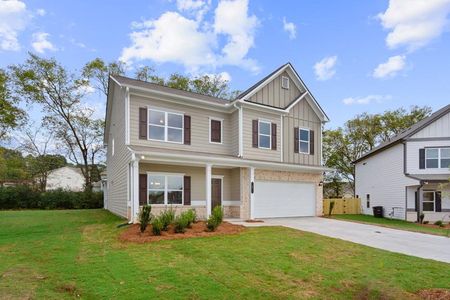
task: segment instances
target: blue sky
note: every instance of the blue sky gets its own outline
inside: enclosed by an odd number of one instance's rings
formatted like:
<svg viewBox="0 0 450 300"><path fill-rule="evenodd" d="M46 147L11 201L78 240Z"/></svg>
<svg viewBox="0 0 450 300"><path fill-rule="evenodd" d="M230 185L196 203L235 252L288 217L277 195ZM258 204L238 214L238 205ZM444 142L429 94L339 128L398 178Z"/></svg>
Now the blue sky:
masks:
<svg viewBox="0 0 450 300"><path fill-rule="evenodd" d="M0 0L0 67L22 62L29 50L45 57L55 57L69 68L79 69L89 60L99 56L108 61L120 59L127 61L130 74L135 67L143 64L155 67L158 73L166 76L174 71L187 74L222 74L228 78L233 89L245 89L274 69L288 61L292 63L331 119L328 127L339 126L358 113L367 112L376 113L388 109L418 105L429 105L435 110L450 103L450 41L448 17L450 10L450 0L446 0L310 1L244 1L159 0L155 1L38 1ZM105 100L98 94L92 94L90 102L99 110L99 115L103 114Z"/></svg>

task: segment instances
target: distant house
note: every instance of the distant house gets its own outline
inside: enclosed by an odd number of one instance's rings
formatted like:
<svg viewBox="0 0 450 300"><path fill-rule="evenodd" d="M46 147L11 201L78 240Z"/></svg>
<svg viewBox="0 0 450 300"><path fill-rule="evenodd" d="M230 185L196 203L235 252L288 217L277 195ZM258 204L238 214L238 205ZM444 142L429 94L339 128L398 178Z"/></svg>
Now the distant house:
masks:
<svg viewBox="0 0 450 300"><path fill-rule="evenodd" d="M75 167L66 166L51 171L48 176L47 181L46 190L54 190L60 188L73 191L83 191L85 181L80 169Z"/></svg>

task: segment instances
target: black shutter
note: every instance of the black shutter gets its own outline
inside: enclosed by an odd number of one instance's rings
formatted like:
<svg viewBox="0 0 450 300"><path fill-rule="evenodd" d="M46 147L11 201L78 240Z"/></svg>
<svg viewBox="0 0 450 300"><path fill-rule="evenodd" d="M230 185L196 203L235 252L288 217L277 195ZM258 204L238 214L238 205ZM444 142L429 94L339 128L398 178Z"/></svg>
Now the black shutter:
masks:
<svg viewBox="0 0 450 300"><path fill-rule="evenodd" d="M436 191L435 194L435 211L437 212L441 212L442 210L441 191L440 193L440 191Z"/></svg>
<svg viewBox="0 0 450 300"><path fill-rule="evenodd" d="M147 174L139 174L139 205L143 205L147 204Z"/></svg>
<svg viewBox="0 0 450 300"><path fill-rule="evenodd" d="M184 176L184 205L191 205L191 177L189 176Z"/></svg>
<svg viewBox="0 0 450 300"><path fill-rule="evenodd" d="M252 145L254 148L258 148L258 120L253 120L252 123Z"/></svg>
<svg viewBox="0 0 450 300"><path fill-rule="evenodd" d="M300 128L296 127L294 129L294 153L299 153L299 129Z"/></svg>
<svg viewBox="0 0 450 300"><path fill-rule="evenodd" d="M419 169L425 169L425 149L419 149Z"/></svg>
<svg viewBox="0 0 450 300"><path fill-rule="evenodd" d="M417 213L418 210L418 205L419 207L418 198L418 193L416 190L415 195L415 200L414 204L415 206L414 208Z"/></svg>
<svg viewBox="0 0 450 300"><path fill-rule="evenodd" d="M277 148L277 125L276 123L272 123L271 126L272 126L271 129L272 146L271 148L272 150L276 150Z"/></svg>
<svg viewBox="0 0 450 300"><path fill-rule="evenodd" d="M187 115L185 115L184 118L184 144L189 145L191 144L191 117Z"/></svg>
<svg viewBox="0 0 450 300"><path fill-rule="evenodd" d="M314 155L314 149L315 151L314 145L315 141L314 132L313 130L310 130L310 155Z"/></svg>
<svg viewBox="0 0 450 300"><path fill-rule="evenodd" d="M139 108L139 139L147 139L147 112L148 112L147 108Z"/></svg>

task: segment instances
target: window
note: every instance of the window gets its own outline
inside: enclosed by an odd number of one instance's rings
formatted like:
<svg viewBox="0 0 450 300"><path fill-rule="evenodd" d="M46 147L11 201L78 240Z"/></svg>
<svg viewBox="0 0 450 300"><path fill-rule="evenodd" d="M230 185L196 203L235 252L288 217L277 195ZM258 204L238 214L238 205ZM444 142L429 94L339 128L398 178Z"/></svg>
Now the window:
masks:
<svg viewBox="0 0 450 300"><path fill-rule="evenodd" d="M287 89L289 89L289 77L283 76L282 76L281 80L281 84L282 88Z"/></svg>
<svg viewBox="0 0 450 300"><path fill-rule="evenodd" d="M267 149L271 149L271 122L270 122L259 120L258 123L258 147L260 148Z"/></svg>
<svg viewBox="0 0 450 300"><path fill-rule="evenodd" d="M182 114L166 112L157 110L149 109L149 117L148 121L149 125L149 131L148 136L150 140L155 140L168 142L181 143L183 142L183 116Z"/></svg>
<svg viewBox="0 0 450 300"><path fill-rule="evenodd" d="M299 152L305 154L309 154L310 152L310 130L308 129L299 129Z"/></svg>
<svg viewBox="0 0 450 300"><path fill-rule="evenodd" d="M426 164L426 168L449 168L450 166L450 148L426 148L425 151Z"/></svg>
<svg viewBox="0 0 450 300"><path fill-rule="evenodd" d="M148 204L164 204L168 205L173 204L183 204L183 176L181 175L148 174Z"/></svg>
<svg viewBox="0 0 450 300"><path fill-rule="evenodd" d="M210 118L210 143L222 143L222 120L218 119L214 119Z"/></svg>
<svg viewBox="0 0 450 300"><path fill-rule="evenodd" d="M424 191L423 194L423 211L435 211L435 192L433 191Z"/></svg>

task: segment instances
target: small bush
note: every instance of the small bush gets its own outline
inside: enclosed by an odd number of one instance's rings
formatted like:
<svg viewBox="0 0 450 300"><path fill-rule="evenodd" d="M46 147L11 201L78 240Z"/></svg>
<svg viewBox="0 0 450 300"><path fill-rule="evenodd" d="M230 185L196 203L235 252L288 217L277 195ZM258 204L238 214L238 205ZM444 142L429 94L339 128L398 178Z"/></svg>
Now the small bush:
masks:
<svg viewBox="0 0 450 300"><path fill-rule="evenodd" d="M444 224L442 220L439 220L435 222L434 225L436 225L440 227L444 227Z"/></svg>
<svg viewBox="0 0 450 300"><path fill-rule="evenodd" d="M213 210L212 213L208 219L206 224L208 231L215 231L220 224L222 223L223 219L223 211L221 207L220 206L216 206Z"/></svg>
<svg viewBox="0 0 450 300"><path fill-rule="evenodd" d="M224 216L223 210L221 206L217 206L213 209L212 214L213 215L217 218L217 220L219 221L219 225L223 220L223 216Z"/></svg>
<svg viewBox="0 0 450 300"><path fill-rule="evenodd" d="M177 233L183 233L187 230L186 229L188 226L190 219L189 215L185 212L175 218L174 225L174 231Z"/></svg>
<svg viewBox="0 0 450 300"><path fill-rule="evenodd" d="M150 222L151 218L151 206L149 205L144 205L141 209L139 214L140 232L143 233Z"/></svg>
<svg viewBox="0 0 450 300"><path fill-rule="evenodd" d="M165 210L160 214L160 218L163 226L162 225L162 230L165 231L167 231L170 224L174 221L175 217L175 212L172 208L168 208L170 209Z"/></svg>
<svg viewBox="0 0 450 300"><path fill-rule="evenodd" d="M332 210L333 211L335 205L335 201L331 200L333 201L330 201L329 206L329 216L333 215L332 214Z"/></svg>
<svg viewBox="0 0 450 300"><path fill-rule="evenodd" d="M422 221L422 224L429 224L429 221Z"/></svg>
<svg viewBox="0 0 450 300"><path fill-rule="evenodd" d="M424 218L425 216L422 212L419 216L419 223L422 224L424 223Z"/></svg>
<svg viewBox="0 0 450 300"><path fill-rule="evenodd" d="M185 213L187 220L188 218L188 223L187 227L190 228L192 227L192 224L197 222L197 220L196 211L193 209L191 209L185 212Z"/></svg>
<svg viewBox="0 0 450 300"><path fill-rule="evenodd" d="M156 217L158 218L154 218L152 222L152 230L153 234L157 236L161 235L162 227L163 229L163 224L160 217Z"/></svg>

